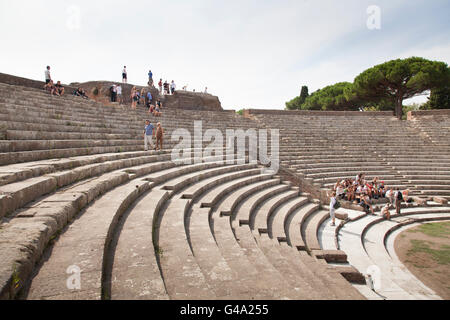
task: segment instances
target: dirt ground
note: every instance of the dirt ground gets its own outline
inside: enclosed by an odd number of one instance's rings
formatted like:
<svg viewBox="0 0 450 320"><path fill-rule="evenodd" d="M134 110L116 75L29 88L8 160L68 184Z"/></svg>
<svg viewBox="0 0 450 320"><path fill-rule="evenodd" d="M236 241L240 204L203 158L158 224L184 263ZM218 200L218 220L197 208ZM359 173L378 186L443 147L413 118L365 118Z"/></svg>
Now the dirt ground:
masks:
<svg viewBox="0 0 450 320"><path fill-rule="evenodd" d="M395 242L395 247L396 253L400 259L410 271L420 280L444 299L450 300L450 222L442 222L440 223L428 223L406 230L399 235Z"/></svg>

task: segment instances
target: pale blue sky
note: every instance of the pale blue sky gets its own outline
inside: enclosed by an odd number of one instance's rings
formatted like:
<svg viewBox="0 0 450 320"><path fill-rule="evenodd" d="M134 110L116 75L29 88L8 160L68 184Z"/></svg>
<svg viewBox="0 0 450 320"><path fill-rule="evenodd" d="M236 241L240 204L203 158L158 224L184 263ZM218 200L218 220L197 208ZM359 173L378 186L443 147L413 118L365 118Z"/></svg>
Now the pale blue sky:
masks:
<svg viewBox="0 0 450 320"><path fill-rule="evenodd" d="M308 85L311 92L334 82L351 81L364 69L391 59L418 56L450 63L450 0L373 1L359 0L306 0L238 1L192 0L149 1L137 0L130 2L112 0L106 1L49 1L0 0L0 37L3 47L0 51L0 72L43 80L45 65L51 65L53 78L67 83L100 80L120 81L122 66L128 65L129 82L144 85L147 79L147 72L151 68L156 78L176 82L179 88L188 83L188 89L203 90L206 85L210 92L219 96L226 109L254 108L284 108L284 103L299 94L301 85ZM369 16L366 11L371 4L381 8L381 30L369 30L366 25Z"/></svg>

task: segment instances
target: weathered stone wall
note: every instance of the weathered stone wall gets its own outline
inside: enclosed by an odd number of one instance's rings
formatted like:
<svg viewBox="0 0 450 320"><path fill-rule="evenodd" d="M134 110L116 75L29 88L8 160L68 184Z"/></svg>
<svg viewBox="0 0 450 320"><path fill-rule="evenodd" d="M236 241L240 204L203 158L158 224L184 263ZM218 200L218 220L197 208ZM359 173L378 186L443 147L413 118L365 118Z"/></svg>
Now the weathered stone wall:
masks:
<svg viewBox="0 0 450 320"><path fill-rule="evenodd" d="M21 86L35 88L39 89L43 89L45 82L41 81L33 80L2 73L0 73L0 83L4 83L12 85L16 85ZM77 88L69 85L63 84L65 86L65 90L66 94L71 94Z"/></svg>
<svg viewBox="0 0 450 320"><path fill-rule="evenodd" d="M275 110L253 109L245 109L244 112L244 116L250 119L252 115L280 115L287 116L292 115L315 116L394 116L393 111L368 112L352 111L321 111L289 110Z"/></svg>
<svg viewBox="0 0 450 320"><path fill-rule="evenodd" d="M440 109L436 110L425 110L413 111L409 111L407 115L407 120L412 121L420 119L427 119L439 121L439 119L443 118L450 118L450 109Z"/></svg>
<svg viewBox="0 0 450 320"><path fill-rule="evenodd" d="M185 91L177 91L172 95L160 95L158 89L153 86L151 87L136 86L136 89L140 91L144 88L145 94L149 89L155 102L159 98L164 106L162 107L194 110L211 111L223 111L220 101L218 97L208 94ZM110 87L115 83L108 81L92 81L94 82L78 83L72 83L73 86L83 88L89 97L95 100L106 104L110 103ZM134 85L130 84L120 84L122 88L123 103L127 104L131 103L131 90Z"/></svg>

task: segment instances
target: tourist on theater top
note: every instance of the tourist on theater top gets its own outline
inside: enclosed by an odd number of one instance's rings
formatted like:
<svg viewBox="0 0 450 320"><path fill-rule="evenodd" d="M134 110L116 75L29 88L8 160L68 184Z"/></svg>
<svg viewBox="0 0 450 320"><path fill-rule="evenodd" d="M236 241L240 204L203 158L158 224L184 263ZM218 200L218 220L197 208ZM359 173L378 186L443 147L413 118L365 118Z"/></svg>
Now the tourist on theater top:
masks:
<svg viewBox="0 0 450 320"><path fill-rule="evenodd" d="M62 85L60 81L57 81L57 84L55 86L56 91L59 96L60 96L64 95L65 89L63 85Z"/></svg>
<svg viewBox="0 0 450 320"><path fill-rule="evenodd" d="M158 81L158 86L160 94L163 94L163 83L161 78L159 82Z"/></svg>
<svg viewBox="0 0 450 320"><path fill-rule="evenodd" d="M116 87L118 102L121 104L123 103L122 92L122 88L120 84L119 83Z"/></svg>
<svg viewBox="0 0 450 320"><path fill-rule="evenodd" d="M52 79L51 80L50 70L50 66L47 66L46 70L45 71L45 81L47 85Z"/></svg>
<svg viewBox="0 0 450 320"><path fill-rule="evenodd" d="M122 82L126 84L127 82L127 70L125 65L124 68L122 72Z"/></svg>
<svg viewBox="0 0 450 320"><path fill-rule="evenodd" d="M173 79L170 86L171 92L171 94L175 94L174 93L176 89L176 85Z"/></svg>
<svg viewBox="0 0 450 320"><path fill-rule="evenodd" d="M170 89L169 84L166 79L163 85L164 89L164 94L169 94L170 92L169 93Z"/></svg>
<svg viewBox="0 0 450 320"><path fill-rule="evenodd" d="M151 86L153 85L153 74L151 70L149 70L148 77L149 78L148 85Z"/></svg>

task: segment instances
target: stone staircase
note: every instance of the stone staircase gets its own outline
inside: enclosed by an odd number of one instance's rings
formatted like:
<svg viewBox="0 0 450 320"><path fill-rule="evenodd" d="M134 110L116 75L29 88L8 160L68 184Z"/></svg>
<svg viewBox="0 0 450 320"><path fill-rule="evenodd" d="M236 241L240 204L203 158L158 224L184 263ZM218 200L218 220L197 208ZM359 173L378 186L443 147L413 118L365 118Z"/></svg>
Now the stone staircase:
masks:
<svg viewBox="0 0 450 320"><path fill-rule="evenodd" d="M0 299L331 299L365 299L349 282L346 274L359 274L353 267L335 269L298 242L308 243L303 226L311 214L321 206L299 190L272 173L264 173L259 163L250 163L244 158L224 161L224 155L199 156L199 148L210 144L194 139L184 151L195 161L185 164L181 158L173 159L171 152L179 143L168 138L177 129L184 128L194 137L194 121L203 121L202 133L209 129L219 130L261 128L260 124L228 112L198 111L164 109L159 119L166 131L166 142L163 151L143 151L142 133L144 120L149 117L144 109L132 110L125 106L107 106L72 96L52 97L37 89L0 84L0 125L3 139L0 144ZM67 281L73 268L81 270L79 290L68 289Z"/></svg>

